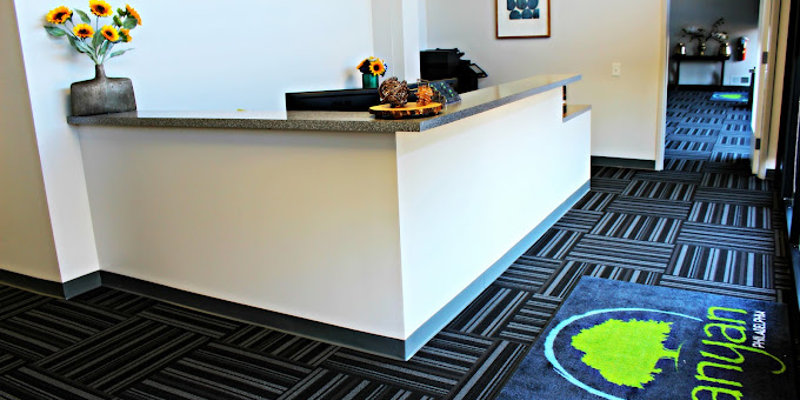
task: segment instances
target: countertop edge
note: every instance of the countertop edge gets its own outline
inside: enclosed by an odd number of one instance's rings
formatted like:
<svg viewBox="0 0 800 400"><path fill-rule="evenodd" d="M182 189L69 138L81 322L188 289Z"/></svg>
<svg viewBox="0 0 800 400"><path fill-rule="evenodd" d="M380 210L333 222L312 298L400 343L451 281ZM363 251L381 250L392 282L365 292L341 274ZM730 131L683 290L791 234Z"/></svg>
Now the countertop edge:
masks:
<svg viewBox="0 0 800 400"><path fill-rule="evenodd" d="M390 120L367 119L361 120L347 120L316 118L304 119L235 118L189 117L140 117L134 112L85 116L67 116L67 123L76 126L98 126L209 129L242 129L304 131L331 131L361 133L377 133L420 132L441 126L535 95L578 81L582 78L580 74L544 75L547 76L565 76L542 85L536 86L492 100L465 108L443 113L437 116L418 119ZM475 92L466 93L462 97L468 97L474 93L484 92L499 87L524 84L526 80L536 79L537 75L516 81L480 89Z"/></svg>

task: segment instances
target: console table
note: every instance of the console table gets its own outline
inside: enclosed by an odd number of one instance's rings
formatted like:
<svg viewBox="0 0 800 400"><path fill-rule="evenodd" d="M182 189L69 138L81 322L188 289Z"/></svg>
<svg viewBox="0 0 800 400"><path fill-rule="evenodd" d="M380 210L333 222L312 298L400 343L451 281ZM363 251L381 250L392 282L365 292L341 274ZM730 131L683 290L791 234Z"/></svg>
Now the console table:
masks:
<svg viewBox="0 0 800 400"><path fill-rule="evenodd" d="M676 62L676 75L674 85L676 86L680 86L680 80L681 62L717 62L721 64L721 68L719 82L719 86L723 86L724 84L725 63L731 56L717 55L690 55L676 54L671 57L672 61Z"/></svg>

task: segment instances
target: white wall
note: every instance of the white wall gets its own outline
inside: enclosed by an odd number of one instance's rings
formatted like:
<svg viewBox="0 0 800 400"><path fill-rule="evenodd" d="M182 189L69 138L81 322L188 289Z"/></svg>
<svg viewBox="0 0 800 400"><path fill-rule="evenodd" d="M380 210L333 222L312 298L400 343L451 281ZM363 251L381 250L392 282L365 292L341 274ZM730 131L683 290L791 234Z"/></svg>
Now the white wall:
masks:
<svg viewBox="0 0 800 400"><path fill-rule="evenodd" d="M0 95L0 268L46 280L58 281L60 277L48 212L40 163L24 70L13 3L0 0L0 88L0 92L13 95Z"/></svg>
<svg viewBox="0 0 800 400"><path fill-rule="evenodd" d="M740 78L744 76L750 77L749 69L755 68L760 56L760 46L758 26L760 0L671 0L670 7L670 42L673 47L680 42L688 43L690 37L682 37L681 28L692 25L703 27L708 31L718 18L723 17L727 21L720 29L728 33L730 42L733 50L738 37L745 36L749 38L746 61L734 61L733 57L727 62L724 80L724 85L743 86L750 86L746 83L742 84ZM719 63L700 64L696 63L683 63L681 67L681 84L717 84L720 70ZM718 42L712 39L707 42L708 49L706 54L717 54L719 47ZM692 41L687 47L687 54L697 54L697 41ZM674 80L674 70L670 78Z"/></svg>
<svg viewBox="0 0 800 400"><path fill-rule="evenodd" d="M369 0L324 1L310 0L302 3L252 0L233 0L224 4L208 2L141 0L135 4L143 19L143 25L132 32L135 51L105 63L108 76L126 76L133 79L139 110L188 110L283 109L285 92L356 87L361 83L355 67L360 60L373 53L372 23ZM42 173L61 277L65 281L98 270L99 266L79 142L74 128L67 125L69 84L93 77L92 62L86 57L75 53L64 40L49 37L42 28L44 16L54 4L17 0L3 4L16 12ZM13 91L0 93L4 102L13 102L28 96L17 88ZM230 18L218 18L221 11L229 14Z"/></svg>
<svg viewBox="0 0 800 400"><path fill-rule="evenodd" d="M495 39L495 2L480 0L428 0L427 5L428 47L459 48L466 53L465 57L485 68L490 77L481 81L482 86L506 82L532 75L546 73L581 73L583 81L570 86L569 103L592 105L592 154L598 156L655 160L658 141L659 90L663 74L661 63L662 20L666 19L661 1L623 0L571 0L551 1L552 11L551 37L547 39ZM622 77L611 77L612 62L622 63Z"/></svg>

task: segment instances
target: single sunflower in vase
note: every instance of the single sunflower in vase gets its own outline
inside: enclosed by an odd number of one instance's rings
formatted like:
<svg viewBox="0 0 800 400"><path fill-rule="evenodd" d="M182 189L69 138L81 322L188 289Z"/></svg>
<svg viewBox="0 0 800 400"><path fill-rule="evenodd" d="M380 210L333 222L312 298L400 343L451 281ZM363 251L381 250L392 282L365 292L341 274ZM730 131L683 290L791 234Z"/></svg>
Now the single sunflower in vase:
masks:
<svg viewBox="0 0 800 400"><path fill-rule="evenodd" d="M374 57L368 57L358 64L357 68L362 74L362 84L364 88L378 88L378 76L384 76L388 68L388 64L380 58Z"/></svg>

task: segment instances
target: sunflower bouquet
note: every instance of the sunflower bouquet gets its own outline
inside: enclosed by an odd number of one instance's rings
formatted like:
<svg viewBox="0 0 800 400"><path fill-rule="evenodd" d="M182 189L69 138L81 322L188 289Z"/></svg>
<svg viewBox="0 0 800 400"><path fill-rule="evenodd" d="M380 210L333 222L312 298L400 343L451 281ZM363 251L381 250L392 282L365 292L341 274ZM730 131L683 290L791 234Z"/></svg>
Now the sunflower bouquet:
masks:
<svg viewBox="0 0 800 400"><path fill-rule="evenodd" d="M125 49L111 52L116 44L131 42L132 38L130 31L143 23L139 14L132 6L126 4L125 8L118 8L115 14L113 8L104 0L89 0L89 6L90 11L95 17L94 25L88 13L77 9L72 10L65 6L59 6L47 13L45 29L49 34L55 37L66 37L72 47L80 53L85 54L97 65L101 65L107 60L119 56L133 49ZM79 20L74 19L76 14Z"/></svg>
<svg viewBox="0 0 800 400"><path fill-rule="evenodd" d="M374 76L378 75L382 76L386 73L388 66L382 59L374 57L368 57L361 62L356 68L363 74L370 74Z"/></svg>

